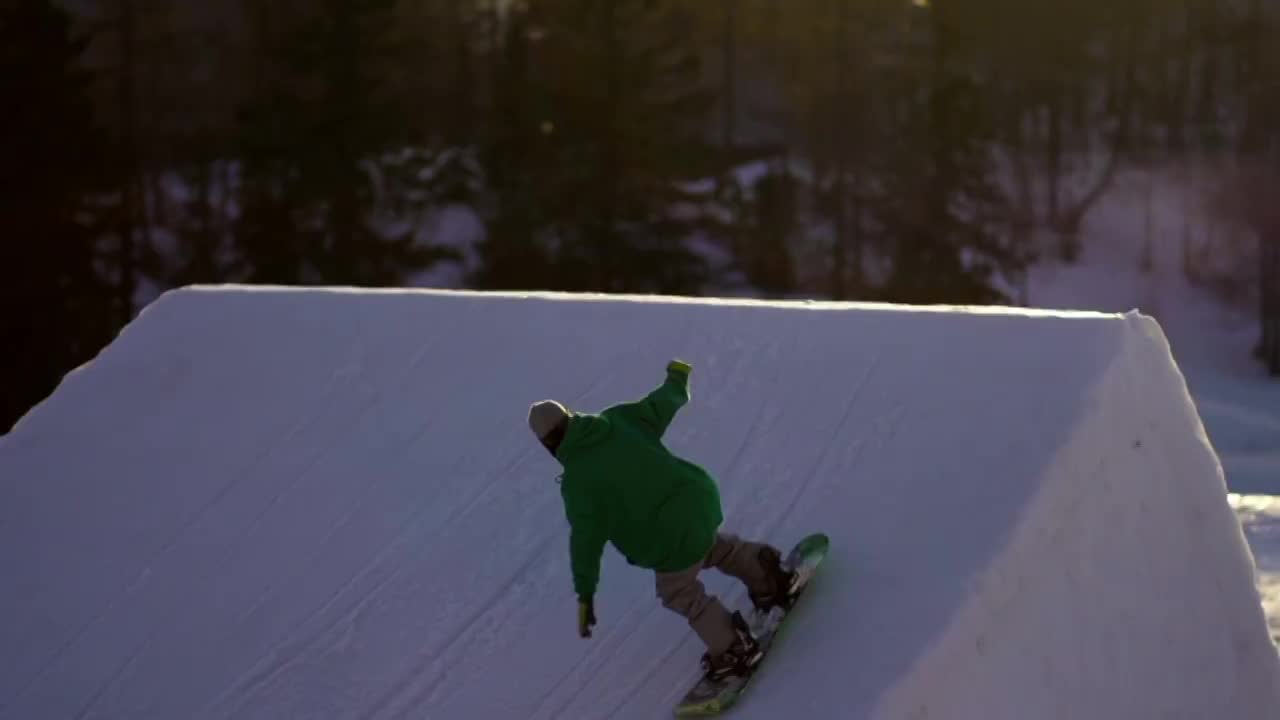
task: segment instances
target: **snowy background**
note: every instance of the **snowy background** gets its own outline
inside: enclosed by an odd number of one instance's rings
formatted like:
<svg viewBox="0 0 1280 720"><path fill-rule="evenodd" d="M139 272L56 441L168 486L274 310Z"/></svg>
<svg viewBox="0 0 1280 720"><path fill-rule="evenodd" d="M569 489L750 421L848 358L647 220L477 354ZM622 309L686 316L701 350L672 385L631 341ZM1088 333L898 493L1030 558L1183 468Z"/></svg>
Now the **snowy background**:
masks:
<svg viewBox="0 0 1280 720"><path fill-rule="evenodd" d="M609 587L609 631L596 646L560 646L565 571L548 471L519 420L532 386L598 406L666 360L666 345L689 345L702 393L675 438L727 478L730 513L755 532L792 536L816 520L840 529L852 563L815 601L861 609L838 633L808 634L823 683L855 705L915 719L969 689L972 714L1038 695L1202 717L1274 716L1274 638L1280 635L1280 385L1255 358L1263 296L1280 297L1277 189L1276 5L1267 3L1011 4L874 3L860 8L824 0L614 3L592 20L573 2L219 3L25 0L0 13L0 33L12 54L0 226L4 244L0 431L0 500L0 717L413 716L421 712L530 717L638 715L671 699L686 677L687 634L652 615L652 588L637 574ZM815 298L798 317L708 303L520 305L470 299L452 315L399 287L651 291L722 297ZM954 313L833 311L822 298L991 303L996 289L1023 307L1149 314L1111 316L983 310ZM388 288L379 292L195 291L157 298L175 286L239 282ZM803 699L765 689L762 714L804 710ZM1110 672L1142 686L1142 697L1093 692ZM1078 652L1036 656L1024 643L1047 632ZM1056 248L1081 216L1079 260L1059 262ZM1102 616L1066 602L1084 593Z"/></svg>
<svg viewBox="0 0 1280 720"><path fill-rule="evenodd" d="M1166 333L1221 463L1258 565L1258 580L1275 638L1280 638L1280 497L1280 444L1280 382L1268 377L1249 354L1258 337L1255 307L1216 290L1214 282L1192 283L1183 271L1183 254L1188 243L1202 246L1223 270L1216 287L1242 286L1250 256L1239 239L1232 239L1230 228L1216 226L1205 190L1192 182L1144 173L1123 174L1086 223L1084 260L1077 266L1042 261L1033 267L1029 283L1031 304L1046 307L1086 308L1113 311L1137 308L1156 317ZM1153 239L1149 271L1141 268L1147 238Z"/></svg>

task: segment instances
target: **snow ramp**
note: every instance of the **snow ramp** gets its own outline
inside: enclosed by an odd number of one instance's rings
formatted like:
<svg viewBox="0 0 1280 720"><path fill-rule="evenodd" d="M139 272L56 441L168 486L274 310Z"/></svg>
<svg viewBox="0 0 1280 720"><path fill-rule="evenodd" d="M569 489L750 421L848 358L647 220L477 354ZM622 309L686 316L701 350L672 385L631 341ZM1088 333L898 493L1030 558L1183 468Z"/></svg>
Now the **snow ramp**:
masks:
<svg viewBox="0 0 1280 720"><path fill-rule="evenodd" d="M1159 326L1143 315L555 295L200 287L168 293L152 305L91 363L73 373L0 442L0 718L665 718L695 674L700 647L682 620L659 606L652 576L606 550L594 639L578 639L556 465L525 429L526 407L547 396L587 411L639 396L657 384L672 356L691 361L693 397L667 433L670 447L709 468L722 485L727 530L788 545L814 529L830 534L834 551L735 718L1190 718L1280 718L1280 676L1253 580L1253 564L1215 457ZM709 572L708 587L734 606L747 602L740 586Z"/></svg>

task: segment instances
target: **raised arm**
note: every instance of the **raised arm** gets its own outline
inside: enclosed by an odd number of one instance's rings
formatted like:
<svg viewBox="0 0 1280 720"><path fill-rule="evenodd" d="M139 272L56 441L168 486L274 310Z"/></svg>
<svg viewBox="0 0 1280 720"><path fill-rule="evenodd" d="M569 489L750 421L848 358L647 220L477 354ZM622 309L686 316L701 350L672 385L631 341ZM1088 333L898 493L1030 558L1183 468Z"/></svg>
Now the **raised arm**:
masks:
<svg viewBox="0 0 1280 720"><path fill-rule="evenodd" d="M639 422L650 429L660 438L665 432L678 410L690 400L689 379L691 368L689 364L679 360L673 360L667 365L665 381L641 400L632 404L631 409Z"/></svg>

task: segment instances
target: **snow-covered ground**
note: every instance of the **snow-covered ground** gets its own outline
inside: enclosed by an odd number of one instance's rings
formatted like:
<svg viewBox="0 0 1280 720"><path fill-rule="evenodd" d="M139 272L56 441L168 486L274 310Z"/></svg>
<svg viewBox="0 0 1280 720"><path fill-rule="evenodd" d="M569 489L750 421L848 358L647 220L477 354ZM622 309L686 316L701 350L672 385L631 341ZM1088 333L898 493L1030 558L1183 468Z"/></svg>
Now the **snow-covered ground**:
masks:
<svg viewBox="0 0 1280 720"><path fill-rule="evenodd" d="M721 481L728 529L786 545L815 528L830 533L835 547L796 621L735 717L972 718L1013 717L1276 717L1280 710L1280 668L1253 585L1252 564L1215 461L1158 327L1142 315L695 301L456 293L207 288L172 293L153 304L97 360L74 373L0 442L0 719L290 717L663 718L696 674L697 640L654 596L652 576L606 551L595 638L578 639L556 467L523 424L528 403L551 396L588 411L648 391L672 355L694 363L693 398L667 434L670 447L707 466ZM745 601L744 590L713 574L707 584L734 605Z"/></svg>
<svg viewBox="0 0 1280 720"><path fill-rule="evenodd" d="M1280 497L1268 495L1234 495L1230 498L1243 526L1257 566L1257 582L1267 616L1273 639L1280 643Z"/></svg>

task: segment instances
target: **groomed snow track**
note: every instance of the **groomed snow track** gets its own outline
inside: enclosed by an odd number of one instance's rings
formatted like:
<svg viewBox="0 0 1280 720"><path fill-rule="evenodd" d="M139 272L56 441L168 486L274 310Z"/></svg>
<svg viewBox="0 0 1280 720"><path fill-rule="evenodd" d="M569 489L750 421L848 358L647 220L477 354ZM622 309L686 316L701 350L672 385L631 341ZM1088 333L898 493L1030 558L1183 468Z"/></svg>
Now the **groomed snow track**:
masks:
<svg viewBox="0 0 1280 720"><path fill-rule="evenodd" d="M1215 457L1158 325L1141 315L555 295L219 287L168 292L0 441L0 718L664 718L692 678L701 649L685 625L657 603L652 576L606 550L595 638L578 639L556 467L523 425L528 403L549 396L588 411L645 393L675 355L693 363L693 398L667 434L669 446L709 468L721 482L727 529L785 545L815 529L833 537L833 555L735 718L1043 719L1280 718L1280 675L1253 581L1253 565ZM730 603L745 603L743 590L711 574L707 585Z"/></svg>

